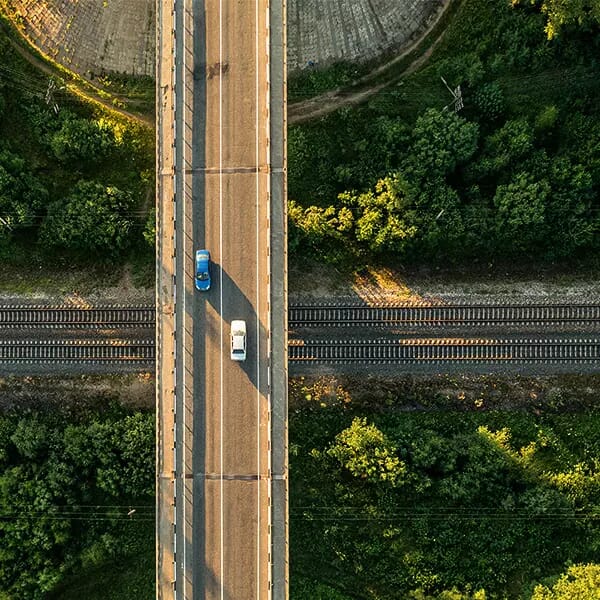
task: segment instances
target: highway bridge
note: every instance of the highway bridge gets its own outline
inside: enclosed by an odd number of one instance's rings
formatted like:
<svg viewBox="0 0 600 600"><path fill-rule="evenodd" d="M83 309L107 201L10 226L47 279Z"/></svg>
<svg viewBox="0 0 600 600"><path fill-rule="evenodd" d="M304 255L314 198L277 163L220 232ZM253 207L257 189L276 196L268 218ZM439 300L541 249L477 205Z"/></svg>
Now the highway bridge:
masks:
<svg viewBox="0 0 600 600"><path fill-rule="evenodd" d="M287 598L287 406L285 140L285 6L283 0L157 0L157 362L157 598L163 600L228 599L233 600ZM212 255L212 288L205 293L194 289L194 254L205 247ZM247 361L237 362L230 360L230 323L238 319L247 321Z"/></svg>

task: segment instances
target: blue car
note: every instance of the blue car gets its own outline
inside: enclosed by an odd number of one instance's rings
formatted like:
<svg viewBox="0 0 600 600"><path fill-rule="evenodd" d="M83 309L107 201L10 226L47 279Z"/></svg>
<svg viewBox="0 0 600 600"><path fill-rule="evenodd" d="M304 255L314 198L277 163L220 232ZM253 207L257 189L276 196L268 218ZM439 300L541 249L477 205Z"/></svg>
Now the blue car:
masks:
<svg viewBox="0 0 600 600"><path fill-rule="evenodd" d="M200 291L208 291L211 285L210 264L210 255L209 251L204 249L205 250L197 250L195 258L195 287Z"/></svg>

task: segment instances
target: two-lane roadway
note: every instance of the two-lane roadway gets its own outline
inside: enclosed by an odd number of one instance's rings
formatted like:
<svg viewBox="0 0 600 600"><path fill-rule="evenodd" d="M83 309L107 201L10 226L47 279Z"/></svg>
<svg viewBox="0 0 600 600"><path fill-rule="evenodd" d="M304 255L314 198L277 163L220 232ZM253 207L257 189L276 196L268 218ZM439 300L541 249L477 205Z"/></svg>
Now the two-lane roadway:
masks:
<svg viewBox="0 0 600 600"><path fill-rule="evenodd" d="M273 177L280 192L276 202L283 203L283 161L273 169L271 150L269 34L270 20L267 0L178 1L161 4L164 21L159 10L159 86L167 98L158 114L159 166L158 200L159 204L159 271L157 284L158 456L157 570L158 598L256 599L285 596L285 586L272 584L272 535L271 395L273 322L280 351L278 362L285 352L284 302L275 321L271 312L271 222ZM210 250L212 261L212 287L205 293L194 288L194 254L201 247ZM230 360L230 323L237 318L247 321L247 358L243 363ZM275 514L285 516L285 487ZM279 419L278 444L285 444L284 422ZM169 59L169 44L173 55L171 73L160 65ZM284 238L284 225L279 218L277 240ZM171 19L173 36L166 35L164 23ZM281 122L276 130L282 147L284 135ZM280 468L275 478L284 481L288 474ZM172 245L171 268L164 250ZM172 180L172 199L164 193ZM278 556L280 568L287 561L287 556ZM284 216L286 210L280 207L274 214ZM170 148L163 141L173 135ZM278 272L277 281L284 280L284 272ZM168 181L169 159L173 178ZM288 551L280 543L278 554ZM284 104L282 91L277 102ZM167 6L175 7L170 16Z"/></svg>

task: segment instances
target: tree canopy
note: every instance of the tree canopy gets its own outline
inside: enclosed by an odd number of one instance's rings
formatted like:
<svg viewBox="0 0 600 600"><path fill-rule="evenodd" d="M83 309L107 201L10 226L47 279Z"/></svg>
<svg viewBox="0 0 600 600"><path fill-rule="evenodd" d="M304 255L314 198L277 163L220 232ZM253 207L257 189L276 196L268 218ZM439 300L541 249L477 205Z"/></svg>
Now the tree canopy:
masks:
<svg viewBox="0 0 600 600"><path fill-rule="evenodd" d="M530 600L589 600L600 597L600 565L590 563L583 565L576 565L570 566L565 574L561 575L557 582L553 586L537 585Z"/></svg>
<svg viewBox="0 0 600 600"><path fill-rule="evenodd" d="M559 35L564 28L569 26L582 27L600 26L600 2L597 0L529 0L530 4L540 7L547 20L546 27L546 31L548 39L552 39ZM523 4L528 0L512 0L513 5Z"/></svg>
<svg viewBox="0 0 600 600"><path fill-rule="evenodd" d="M350 426L338 434L335 441L327 451L329 455L337 459L343 467L356 477L372 483L387 482L393 485L400 484L405 467L398 458L396 448L374 424L368 424L366 419L355 418Z"/></svg>
<svg viewBox="0 0 600 600"><path fill-rule="evenodd" d="M110 257L118 255L122 250L130 246L133 221L131 214L133 203L132 194L112 186L107 186L91 181L80 181L65 199L54 203L49 207L48 214L41 231L41 242L51 247L63 248L82 255L100 253Z"/></svg>
<svg viewBox="0 0 600 600"><path fill-rule="evenodd" d="M127 517L127 504L153 506L154 484L154 417L150 414L128 414L115 407L110 415L89 414L81 420L43 413L0 415L0 502L3 518L0 522L1 547L0 552L0 596L16 600L40 600L55 590L66 574L81 566L83 559L96 566L108 560L124 556L130 543L127 538L140 525Z"/></svg>
<svg viewBox="0 0 600 600"><path fill-rule="evenodd" d="M558 564L593 562L600 537L600 529L593 516L599 498L597 464L600 419L596 411L584 414L533 414L505 411L423 411L397 410L405 401L406 388L377 389L373 383L353 378L351 392L338 380L341 391L334 394L304 380L292 385L289 398L295 409L290 412L290 469L297 475L291 479L291 559L293 580L324 582L350 597L411 598L426 600L503 598L509 592L516 597L528 598L527 591L542 583L535 600L571 599L566 590L560 595L547 595ZM589 590L589 582L597 580L597 567L581 574L572 589ZM419 388L414 394L418 404L433 399ZM569 589L564 582L551 593Z"/></svg>
<svg viewBox="0 0 600 600"><path fill-rule="evenodd" d="M27 167L25 160L4 149L0 154L0 237L8 237L13 230L32 224L36 211L45 206L48 198L48 193L46 189Z"/></svg>

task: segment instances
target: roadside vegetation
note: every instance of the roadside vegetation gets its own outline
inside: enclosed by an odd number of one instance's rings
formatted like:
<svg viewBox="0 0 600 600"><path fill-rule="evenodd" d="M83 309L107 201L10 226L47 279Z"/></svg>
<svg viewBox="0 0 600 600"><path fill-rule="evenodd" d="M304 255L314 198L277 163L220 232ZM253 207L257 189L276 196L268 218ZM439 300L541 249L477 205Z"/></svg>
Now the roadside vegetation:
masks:
<svg viewBox="0 0 600 600"><path fill-rule="evenodd" d="M536 381L520 381L530 392L530 407L515 411L517 399L510 396L510 383L499 379L476 382L482 388L474 395L462 386L459 378L440 379L437 386L415 385L415 381L351 380L293 380L290 388L291 552L291 589L294 600L337 599L489 600L494 599L545 600L596 597L600 591L600 567L597 563L600 528L597 520L600 417L596 408L569 412L568 407L581 407L574 393L569 402L559 389L540 390Z"/></svg>
<svg viewBox="0 0 600 600"><path fill-rule="evenodd" d="M67 92L59 80L46 76L23 59L5 36L0 36L0 52L4 60L0 70L0 259L3 265L0 279L11 280L19 270L47 277L77 268L92 269L101 277L104 269L123 265L132 257L138 265L154 263L154 241L143 232L153 230L154 166L154 133L147 126ZM139 268L147 280L138 283L152 285L152 268Z"/></svg>
<svg viewBox="0 0 600 600"><path fill-rule="evenodd" d="M405 264L455 264L521 261L536 262L571 261L589 256L600 248L600 164L600 64L597 59L600 37L596 4L590 1L581 15L560 15L556 2L507 2L503 0L463 0L424 68L389 85L361 106L348 105L315 122L289 127L289 252L299 260L310 253L335 264L398 262ZM464 107L456 114L452 95L442 81L442 76L453 90L460 86Z"/></svg>
<svg viewBox="0 0 600 600"><path fill-rule="evenodd" d="M146 76L136 76L123 73L88 72L86 78L69 69L29 41L26 19L10 0L0 0L0 27L4 36L11 40L13 48L29 63L41 72L60 81L62 86L74 95L83 97L88 101L102 105L109 111L114 108L151 126L154 120L155 101L154 78Z"/></svg>
<svg viewBox="0 0 600 600"><path fill-rule="evenodd" d="M596 597L600 592L598 505L600 501L600 421L596 378L580 384L566 379L548 387L524 380L518 392L501 379L474 378L471 388L452 380L292 380L290 390L291 600L409 599L416 600L561 600ZM298 259L311 254L335 264L398 261L412 264L510 260L549 261L578 259L599 250L600 166L600 37L595 2L581 0L581 14L561 14L567 3L547 1L463 0L426 67L388 87L361 106L348 106L316 122L289 128L290 252ZM32 408L7 408L0 416L0 600L147 599L154 597L154 416L151 411L125 409L116 397L93 408L43 407L47 397L42 392ZM77 265L102 278L114 277L115 268L133 260L151 283L154 260L153 236L154 136L145 126L72 96L34 69L0 36L0 279L18 273L42 272L48 279ZM361 76L361 68L342 66L296 86L298 96L306 85L314 93ZM442 76L453 90L460 85L465 107L456 114ZM137 87L133 80L113 78L124 93ZM141 103L149 100L147 81L136 89Z"/></svg>
<svg viewBox="0 0 600 600"><path fill-rule="evenodd" d="M83 408L95 404L90 395L80 398L80 406L61 409L55 406L25 411L13 409L0 416L0 599L31 600L51 598L146 599L154 597L154 469L155 443L153 411L130 411L119 404L117 395L109 402L105 395L94 408Z"/></svg>
<svg viewBox="0 0 600 600"><path fill-rule="evenodd" d="M291 600L411 599L416 600L561 600L596 597L600 589L597 549L600 544L598 462L600 451L600 420L597 376L552 378L435 376L387 378L293 378L290 382L290 468ZM97 377L47 386L40 377L27 384L2 382L4 398L12 398L0 416L0 598L14 600L59 599L145 600L154 597L154 414L132 399L124 405L117 377L109 383ZM145 388L145 405L151 406L151 386ZM129 380L128 394L139 388ZM89 393L93 386L105 392Z"/></svg>

